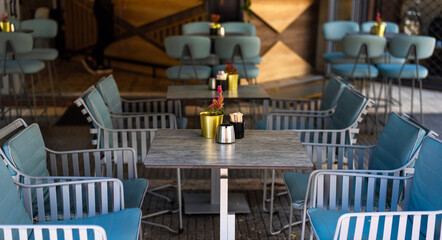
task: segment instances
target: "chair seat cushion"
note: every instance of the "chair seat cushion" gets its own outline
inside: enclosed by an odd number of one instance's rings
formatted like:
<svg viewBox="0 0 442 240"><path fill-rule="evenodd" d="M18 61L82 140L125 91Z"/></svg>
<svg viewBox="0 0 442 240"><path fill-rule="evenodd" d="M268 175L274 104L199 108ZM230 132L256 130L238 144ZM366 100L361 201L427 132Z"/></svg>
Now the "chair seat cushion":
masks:
<svg viewBox="0 0 442 240"><path fill-rule="evenodd" d="M108 240L118 240L129 239L136 240L138 236L141 219L141 210L137 208L130 208L118 212L92 217L67 220L60 221L38 222L37 225L97 225L103 227L106 232ZM93 232L88 232L88 239L93 239ZM78 235L74 234L74 239L79 239ZM47 235L44 239L48 239ZM61 234L61 231L58 232Z"/></svg>
<svg viewBox="0 0 442 240"><path fill-rule="evenodd" d="M283 174L284 180L285 182L292 201L292 207L298 209L302 209L304 206L305 196L307 189L309 174L304 174L296 172L286 172Z"/></svg>
<svg viewBox="0 0 442 240"><path fill-rule="evenodd" d="M378 69L374 66L372 65L362 64L357 64L355 70L353 74L353 76L351 76L354 66L354 64L347 63L349 64L337 64L332 66L332 72L340 76L351 77L358 78L373 77L377 77L379 72L378 73ZM370 69L370 75L368 70L368 69Z"/></svg>
<svg viewBox="0 0 442 240"><path fill-rule="evenodd" d="M20 63L21 66L24 74L33 74L38 72L42 70L45 66L44 62L36 60L21 60ZM6 60L6 68L4 73L7 74L12 74L16 73L17 74L22 73L20 69L20 67L17 61L9 60L7 62ZM3 72L4 65L5 63L1 61L0 66L1 69L0 72Z"/></svg>
<svg viewBox="0 0 442 240"><path fill-rule="evenodd" d="M260 56L255 56L257 57L245 58L245 63L248 64L260 64L262 60L262 57ZM242 61L240 57L239 56L235 56L234 61L232 61L236 64L242 64ZM227 61L230 61L231 63L231 59L220 59L220 63L222 64L226 64Z"/></svg>
<svg viewBox="0 0 442 240"><path fill-rule="evenodd" d="M198 77L197 78L195 77L194 70L192 66L185 65L181 66L181 72L179 77L178 75L180 66L176 66L170 67L166 70L166 74L169 79L207 79L210 77L211 73L211 68L207 66L197 65L195 66Z"/></svg>
<svg viewBox="0 0 442 240"><path fill-rule="evenodd" d="M246 65L247 74L248 78L255 78L257 77L259 72L259 68L254 65L250 64L246 64L245 67ZM238 69L238 73L240 78L246 78L246 77L243 65L241 64L233 64L234 67ZM225 69L225 65L220 65L213 67L213 73L215 77L217 73L217 72Z"/></svg>
<svg viewBox="0 0 442 240"><path fill-rule="evenodd" d="M137 178L135 179L123 180L122 183L123 183L124 191L125 207L128 208L140 208L142 203L148 186L148 182L147 179L141 178Z"/></svg>
<svg viewBox="0 0 442 240"><path fill-rule="evenodd" d="M327 62L333 64L350 63L354 63L355 61L355 59L353 58L347 57L341 52L329 52L331 53L327 53L323 54L323 59Z"/></svg>
<svg viewBox="0 0 442 240"><path fill-rule="evenodd" d="M208 65L213 66L218 65L220 64L220 60L219 57L214 54L210 54L208 57L201 59L194 59L193 63L197 65ZM184 58L186 59L183 59L179 62L183 65L191 65L192 63L191 59L189 58Z"/></svg>
<svg viewBox="0 0 442 240"><path fill-rule="evenodd" d="M399 58L391 56L388 52L384 52L381 56L371 59L372 63L377 65L382 64L388 64L386 63L395 64L402 64L406 61L405 58Z"/></svg>
<svg viewBox="0 0 442 240"><path fill-rule="evenodd" d="M36 48L27 53L21 54L19 56L20 59L28 59L46 61L51 61L55 60L58 56L58 51L57 49L49 48Z"/></svg>
<svg viewBox="0 0 442 240"><path fill-rule="evenodd" d="M379 70L380 73L384 76L390 78L398 78L401 69L403 64L381 64L377 66ZM416 65L414 64L405 64L404 68L400 77L403 79L412 79L417 78L416 69ZM426 78L428 75L428 69L423 66L419 65L418 68L418 72L419 78Z"/></svg>
<svg viewBox="0 0 442 240"><path fill-rule="evenodd" d="M343 211L329 210L317 208L313 208L308 210L309 219L319 239L333 239L337 225L338 220L340 216L349 212ZM398 229L399 217L393 217L393 222L392 227L391 236L383 238L383 232L385 221L385 217L380 217L378 227L378 234L376 239L396 239L398 234ZM370 223L369 225L370 219L368 216L365 220L365 222L363 230L362 239L368 239L369 235ZM352 218L350 222L348 233L348 239L350 239L354 236L355 230L356 219ZM406 230L406 235L405 239L411 239L412 222L408 219Z"/></svg>

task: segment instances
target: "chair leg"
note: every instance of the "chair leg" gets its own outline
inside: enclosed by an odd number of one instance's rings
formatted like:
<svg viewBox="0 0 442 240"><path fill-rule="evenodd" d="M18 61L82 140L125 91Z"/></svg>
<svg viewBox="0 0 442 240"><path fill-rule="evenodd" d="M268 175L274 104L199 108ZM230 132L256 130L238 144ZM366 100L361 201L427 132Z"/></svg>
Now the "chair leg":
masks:
<svg viewBox="0 0 442 240"><path fill-rule="evenodd" d="M423 118L423 95L422 91L423 89L422 84L422 80L418 78L419 85L420 99L420 122L423 124L424 123Z"/></svg>
<svg viewBox="0 0 442 240"><path fill-rule="evenodd" d="M44 112L42 112L46 115L46 119L47 123L49 123L49 119L48 114L46 103L45 97L43 93L43 89L41 77L40 73L37 73L37 76L39 84L40 92L42 95L41 94L43 104Z"/></svg>
<svg viewBox="0 0 442 240"><path fill-rule="evenodd" d="M38 122L37 106L35 93L34 80L33 74L30 75L31 87L33 103L33 112L35 113L31 113L32 118L36 121Z"/></svg>
<svg viewBox="0 0 442 240"><path fill-rule="evenodd" d="M48 73L49 77L51 91L53 104L54 114L55 117L57 117L56 103L55 92L53 78L52 74L52 70L56 71L55 70L55 67L53 70L51 66L52 64L48 62L46 62L46 65L48 69ZM60 85L59 82L58 85Z"/></svg>
<svg viewBox="0 0 442 240"><path fill-rule="evenodd" d="M415 82L413 78L412 80L411 95L411 110L410 114L413 118L414 117L413 115L414 95Z"/></svg>
<svg viewBox="0 0 442 240"><path fill-rule="evenodd" d="M398 96L399 100L398 98L399 102L399 112L402 113L402 107L401 92L401 79L399 78L397 79L398 83Z"/></svg>

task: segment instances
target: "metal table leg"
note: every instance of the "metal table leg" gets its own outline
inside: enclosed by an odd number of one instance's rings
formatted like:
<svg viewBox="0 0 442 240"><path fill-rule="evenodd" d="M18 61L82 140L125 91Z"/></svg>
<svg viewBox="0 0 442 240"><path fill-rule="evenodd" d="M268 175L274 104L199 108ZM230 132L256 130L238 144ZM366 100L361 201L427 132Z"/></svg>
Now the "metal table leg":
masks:
<svg viewBox="0 0 442 240"><path fill-rule="evenodd" d="M229 214L228 211L228 169L220 169L220 239L222 240L235 239L235 213Z"/></svg>

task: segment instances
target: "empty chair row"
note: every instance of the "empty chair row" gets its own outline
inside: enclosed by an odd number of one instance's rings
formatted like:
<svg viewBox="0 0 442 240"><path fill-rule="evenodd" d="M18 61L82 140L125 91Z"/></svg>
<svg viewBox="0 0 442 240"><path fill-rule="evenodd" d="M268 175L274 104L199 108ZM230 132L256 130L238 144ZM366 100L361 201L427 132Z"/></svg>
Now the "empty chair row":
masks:
<svg viewBox="0 0 442 240"><path fill-rule="evenodd" d="M246 36L255 36L256 34L256 28L253 24L242 22L224 22L226 23L222 23L222 27L224 28L227 35L232 34L243 34ZM209 35L210 33L210 26L211 22L205 21L201 22L195 22L187 23L182 26L182 34L185 35Z"/></svg>

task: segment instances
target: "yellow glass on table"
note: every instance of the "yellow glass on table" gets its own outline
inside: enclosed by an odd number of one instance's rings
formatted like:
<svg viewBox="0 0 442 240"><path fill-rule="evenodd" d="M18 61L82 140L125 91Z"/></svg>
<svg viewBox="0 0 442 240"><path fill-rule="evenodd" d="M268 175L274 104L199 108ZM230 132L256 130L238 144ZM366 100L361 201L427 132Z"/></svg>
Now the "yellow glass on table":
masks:
<svg viewBox="0 0 442 240"><path fill-rule="evenodd" d="M222 124L224 115L225 113L222 109L222 108L224 104L224 98L222 95L222 88L220 84L217 88L218 95L217 99L213 99L212 104L210 104L206 111L200 113L200 121L201 125L202 135L205 138L215 138L216 134L216 130L219 124Z"/></svg>
<svg viewBox="0 0 442 240"><path fill-rule="evenodd" d="M386 23L382 22L382 19L380 18L380 14L379 12L377 13L376 22L372 28L371 27L370 33L374 35L377 35L383 37L386 29Z"/></svg>

